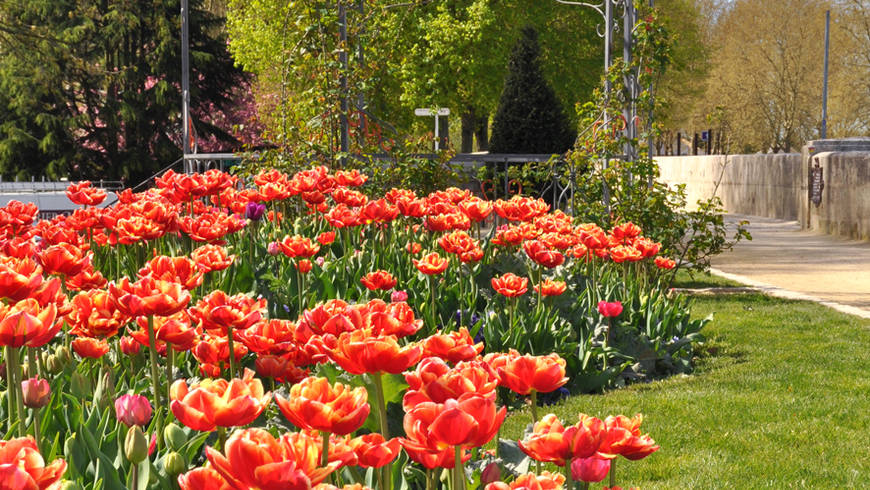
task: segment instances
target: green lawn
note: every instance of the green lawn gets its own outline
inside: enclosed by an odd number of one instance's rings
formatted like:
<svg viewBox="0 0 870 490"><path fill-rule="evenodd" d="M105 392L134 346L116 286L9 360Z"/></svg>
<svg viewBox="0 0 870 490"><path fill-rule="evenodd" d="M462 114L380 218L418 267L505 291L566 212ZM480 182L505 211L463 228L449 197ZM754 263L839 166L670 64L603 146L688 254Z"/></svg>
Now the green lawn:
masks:
<svg viewBox="0 0 870 490"><path fill-rule="evenodd" d="M675 288L702 288L725 287L739 287L744 285L737 282L707 273L697 272L690 273L684 269L679 269L671 286Z"/></svg>
<svg viewBox="0 0 870 490"><path fill-rule="evenodd" d="M620 459L616 484L638 486L642 489L665 488L869 488L870 480L870 322L811 303L782 300L754 294L695 299L694 314L701 317L713 312L716 319L703 330L709 339L695 373L597 395L577 396L540 411L541 416L551 410L570 423L576 422L576 413L583 412L602 417L611 414L645 414L644 428L662 448L645 460L630 462ZM517 438L529 418L527 410L511 417L502 431L502 438Z"/></svg>

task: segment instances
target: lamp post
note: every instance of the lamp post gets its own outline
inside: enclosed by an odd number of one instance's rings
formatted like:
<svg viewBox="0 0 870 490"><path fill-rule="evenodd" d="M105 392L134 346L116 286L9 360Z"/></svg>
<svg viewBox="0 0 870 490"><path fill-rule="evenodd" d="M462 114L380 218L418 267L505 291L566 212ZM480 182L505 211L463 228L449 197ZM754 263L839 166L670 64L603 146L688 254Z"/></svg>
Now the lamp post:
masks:
<svg viewBox="0 0 870 490"><path fill-rule="evenodd" d="M433 116L435 119L435 126L434 149L436 153L439 151L440 138L439 123L439 116L448 116L450 112L449 108L438 108L434 109L424 108L418 108L414 110L416 116Z"/></svg>
<svg viewBox="0 0 870 490"><path fill-rule="evenodd" d="M186 157L193 152L193 146L191 143L189 107L190 99L189 60L189 4L188 0L181 0L181 28L182 74L181 80L182 90L182 146L184 159L183 162L185 173L193 173L192 165Z"/></svg>

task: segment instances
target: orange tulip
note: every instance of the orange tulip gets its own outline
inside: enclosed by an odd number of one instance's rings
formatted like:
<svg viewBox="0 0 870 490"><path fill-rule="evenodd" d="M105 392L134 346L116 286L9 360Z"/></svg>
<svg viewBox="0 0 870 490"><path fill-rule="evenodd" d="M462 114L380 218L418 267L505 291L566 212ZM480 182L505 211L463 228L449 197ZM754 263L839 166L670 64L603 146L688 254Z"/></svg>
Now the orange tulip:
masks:
<svg viewBox="0 0 870 490"><path fill-rule="evenodd" d="M527 278L520 277L512 273L506 273L499 277L491 279L491 285L496 292L506 297L515 297L523 295L527 292L528 280Z"/></svg>
<svg viewBox="0 0 870 490"><path fill-rule="evenodd" d="M318 235L315 239L322 245L328 245L332 244L335 240L336 235L335 231L326 231L328 232L323 232Z"/></svg>
<svg viewBox="0 0 870 490"><path fill-rule="evenodd" d="M403 199L405 200L400 200L395 203L397 207L402 215L408 217L421 218L429 212L429 207L424 199Z"/></svg>
<svg viewBox="0 0 870 490"><path fill-rule="evenodd" d="M354 208L363 206L368 201L368 197L363 193L353 190L345 188L339 188L332 192L332 197L335 203L345 205Z"/></svg>
<svg viewBox="0 0 870 490"><path fill-rule="evenodd" d="M154 277L147 276L131 284L126 276L116 283L109 283L109 290L118 309L129 317L142 316L169 316L176 313L186 307L190 300L190 294L181 284L152 278Z"/></svg>
<svg viewBox="0 0 870 490"><path fill-rule="evenodd" d="M676 266L676 262L672 259L664 257L659 256L654 259L655 266L661 269L668 270L672 269Z"/></svg>
<svg viewBox="0 0 870 490"><path fill-rule="evenodd" d="M71 309L67 315L66 320L70 326L72 334L94 337L109 337L115 335L121 326L130 319L117 309L111 295L106 290L93 289L77 294L70 302Z"/></svg>
<svg viewBox="0 0 870 490"><path fill-rule="evenodd" d="M661 448L647 435L641 435L640 428L643 419L642 414L638 414L631 419L622 415L616 416L609 416L605 421L606 433L598 450L599 454L603 457L614 457L621 455L630 460L637 460L642 459Z"/></svg>
<svg viewBox="0 0 870 490"><path fill-rule="evenodd" d="M478 222L485 220L491 213L493 209L493 206L491 202L475 197L459 202L460 209L473 221Z"/></svg>
<svg viewBox="0 0 870 490"><path fill-rule="evenodd" d="M457 230L450 233L446 234L439 238L438 243L439 245L445 252L460 255L471 251L479 247L478 246L477 242L469 235L466 232Z"/></svg>
<svg viewBox="0 0 870 490"><path fill-rule="evenodd" d="M428 441L421 441L404 438L399 438L401 444L410 459L422 465L429 470L436 468L452 469L455 465L455 457L453 448L447 447L442 450L433 450L429 449ZM461 461L464 463L471 459L471 452L467 450L462 450L461 455Z"/></svg>
<svg viewBox="0 0 870 490"><path fill-rule="evenodd" d="M631 246L623 245L618 245L609 250L609 254L612 261L616 263L631 262L640 261L643 257L640 251Z"/></svg>
<svg viewBox="0 0 870 490"><path fill-rule="evenodd" d="M532 434L525 440L519 442L520 449L535 460L545 462L552 462L559 466L564 466L566 462L576 458L587 458L595 455L598 451L605 434L605 424L600 419L583 414L579 414L579 422L572 426L565 428L554 414L548 414L534 425Z"/></svg>
<svg viewBox="0 0 870 490"><path fill-rule="evenodd" d="M403 347L399 345L395 335L373 335L371 330L363 329L342 333L337 339L335 348L329 349L326 353L330 359L351 374L376 373L384 373L399 374L418 362L422 354L422 348L418 345L413 344Z"/></svg>
<svg viewBox="0 0 870 490"><path fill-rule="evenodd" d="M353 388L338 382L331 386L327 378L309 377L291 387L288 399L276 395L276 401L283 415L296 426L300 428L346 435L355 431L363 424L370 411L370 407L367 401L367 390L363 387Z"/></svg>
<svg viewBox="0 0 870 490"><path fill-rule="evenodd" d="M554 281L550 279L545 279L541 284L534 286L535 291L540 293L543 296L556 296L560 295L564 293L567 287L566 283L563 281Z"/></svg>
<svg viewBox="0 0 870 490"><path fill-rule="evenodd" d="M481 353L484 347L482 342L475 344L466 327L461 327L458 331L450 332L446 334L435 334L423 340L422 344L424 351L423 357L437 357L449 362L454 363L470 360L474 358Z"/></svg>
<svg viewBox="0 0 870 490"><path fill-rule="evenodd" d="M65 279L65 284L68 290L79 291L83 291L102 288L106 287L108 281L105 278L100 271L95 270L86 267L80 273L73 276L70 276Z"/></svg>
<svg viewBox="0 0 870 490"><path fill-rule="evenodd" d="M445 271L449 264L448 260L440 256L436 251L423 257L421 260L413 259L413 263L418 270L424 274L429 275L435 275L440 274Z"/></svg>
<svg viewBox="0 0 870 490"><path fill-rule="evenodd" d="M470 229L471 221L465 214L458 210L444 214L431 214L433 209L429 209L430 215L426 218L425 225L428 230L434 232L438 232L454 230L466 230Z"/></svg>
<svg viewBox="0 0 870 490"><path fill-rule="evenodd" d="M486 397L476 393L465 393L457 399L448 399L444 403L422 402L407 410L404 419L404 427L408 439L416 441L426 441L431 451L440 451L450 447L459 446L465 448L479 447L487 443L494 437L506 414L506 408L497 409L495 400Z"/></svg>
<svg viewBox="0 0 870 490"><path fill-rule="evenodd" d="M255 367L258 375L268 378L271 378L280 383L297 383L308 376L309 370L300 369L294 362L289 355L259 355L255 361Z"/></svg>
<svg viewBox="0 0 870 490"><path fill-rule="evenodd" d="M527 395L533 390L540 393L545 393L553 391L567 383L568 379L565 375L566 361L555 353L543 356L520 355L512 349L505 363L496 369L500 380L500 384L521 395Z"/></svg>
<svg viewBox="0 0 870 490"><path fill-rule="evenodd" d="M553 268L563 263L565 259L563 254L557 251L553 250L542 241L538 240L530 240L523 243L523 249L530 259L539 264L547 268Z"/></svg>
<svg viewBox="0 0 870 490"><path fill-rule="evenodd" d="M358 465L364 468L379 468L393 461L398 455L401 446L398 438L394 438L387 441L380 433L371 433L350 440L350 445L356 454L358 461Z"/></svg>
<svg viewBox="0 0 870 490"><path fill-rule="evenodd" d="M0 305L0 345L17 348L25 345L29 347L40 347L53 339L61 327L62 322L55 322L57 311L55 304L49 304L42 308L36 299L29 298L20 301L11 306Z"/></svg>
<svg viewBox="0 0 870 490"><path fill-rule="evenodd" d="M7 298L13 301L19 301L28 297L41 286L43 281L42 268L33 260L29 258L19 259L12 257L0 257L0 298Z"/></svg>
<svg viewBox="0 0 870 490"><path fill-rule="evenodd" d="M227 441L223 453L206 446L205 453L214 470L228 482L231 488L238 489L282 490L309 490L311 486L320 482L341 465L339 462L330 463L325 467L318 467L319 459L319 451L316 441L309 439L303 439L293 443L290 439L291 434L285 434L276 440L268 431L257 428L235 431Z"/></svg>
<svg viewBox="0 0 870 490"><path fill-rule="evenodd" d="M195 328L191 326L191 319L189 314L183 310L173 315L166 317L155 317L153 320L153 326L156 340L161 343L165 342L172 345L172 348L180 352L189 350L195 346L199 332ZM149 343L147 328L147 317L137 317L136 322L141 329L134 331L129 331L129 335L142 345L147 347Z"/></svg>
<svg viewBox="0 0 870 490"><path fill-rule="evenodd" d="M320 245L313 243L310 238L299 236L298 235L293 237L287 236L279 243L280 250L287 256L293 258L299 257L302 258L308 258L317 254L320 249Z"/></svg>
<svg viewBox="0 0 870 490"><path fill-rule="evenodd" d="M405 379L409 387L403 398L403 409L408 410L423 402L445 403L449 399L457 399L468 393L474 393L495 401L498 380L496 375L488 365L480 361L459 362L455 368L451 368L442 360L438 358L425 358L417 367L415 371L405 373Z"/></svg>
<svg viewBox="0 0 870 490"><path fill-rule="evenodd" d="M534 473L529 473L519 476L509 484L501 482L494 482L487 485L483 490L561 490L565 481L565 476L561 474L554 474L544 470L539 476Z"/></svg>
<svg viewBox="0 0 870 490"><path fill-rule="evenodd" d="M15 489L40 490L59 487L58 482L66 471L67 465L63 459L57 459L47 466L35 441L31 436L5 441L0 440L0 481L3 488Z"/></svg>
<svg viewBox="0 0 870 490"><path fill-rule="evenodd" d="M416 242L408 242L405 247L406 252L412 255L416 255L416 254L421 252L422 250L422 246L420 243Z"/></svg>
<svg viewBox="0 0 870 490"><path fill-rule="evenodd" d="M107 196L106 190L92 187L91 182L86 180L87 181L81 181L77 184L70 184L66 191L67 198L75 204L90 206L95 206L104 201Z"/></svg>
<svg viewBox="0 0 870 490"><path fill-rule="evenodd" d="M199 383L188 386L185 380L178 380L172 384L170 391L171 409L176 418L186 426L199 431L212 431L218 426L225 427L243 426L253 422L265 408L271 399L271 393L264 393L262 383L254 377L254 371L245 368L243 378L229 381L221 379L204 379Z"/></svg>
<svg viewBox="0 0 870 490"><path fill-rule="evenodd" d="M376 290L388 290L392 288L397 284L397 281L389 272L382 270L371 272L362 277L360 281L366 288L373 291Z"/></svg>
<svg viewBox="0 0 870 490"><path fill-rule="evenodd" d="M290 320L282 319L270 319L258 322L243 331L238 332L238 338L247 346L249 350L258 354L273 354L275 355L293 352L298 349L294 340L294 336L296 328L296 324Z"/></svg>
<svg viewBox="0 0 870 490"><path fill-rule="evenodd" d="M203 467L199 467L178 476L177 481L181 490L233 490L223 477L209 465Z"/></svg>
<svg viewBox="0 0 870 490"><path fill-rule="evenodd" d="M368 176L360 173L358 170L354 169L349 171L345 171L339 170L335 172L336 183L341 186L355 187L363 185L368 180Z"/></svg>
<svg viewBox="0 0 870 490"><path fill-rule="evenodd" d="M73 349L79 356L84 357L97 359L109 352L109 346L105 339L98 339L90 337L81 337L72 341L71 345Z"/></svg>
<svg viewBox="0 0 870 490"><path fill-rule="evenodd" d="M87 267L90 266L91 254L86 254L77 246L67 243L63 243L56 245L51 245L38 254L37 258L42 266L45 274L60 274L66 276L73 276L79 273Z"/></svg>
<svg viewBox="0 0 870 490"><path fill-rule="evenodd" d="M199 340L191 351L193 355L201 364L201 372L207 373L208 376L219 376L221 370L227 368L230 353L229 348L229 342L227 337L218 337L206 334ZM233 347L234 359L237 363L249 351L243 343L235 343Z"/></svg>
<svg viewBox="0 0 870 490"><path fill-rule="evenodd" d="M164 280L179 283L186 289L191 290L202 284L203 280L203 272L194 261L186 257L170 257L161 255L153 258L148 262L138 272L138 278L150 276L156 279Z"/></svg>
<svg viewBox="0 0 870 490"><path fill-rule="evenodd" d="M328 223L335 228L343 228L352 227L360 225L359 212L342 204L339 204L335 206L324 215Z"/></svg>
<svg viewBox="0 0 870 490"><path fill-rule="evenodd" d="M227 295L223 290L215 290L189 309L191 316L200 321L203 328L214 334L227 335L228 329L241 330L248 328L261 320L263 312L267 306L265 298L255 299L242 293L232 296Z"/></svg>
<svg viewBox="0 0 870 490"><path fill-rule="evenodd" d="M626 223L616 226L612 229L611 234L614 239L617 243L625 244L629 241L640 235L642 231L640 227L631 222L626 222Z"/></svg>
<svg viewBox="0 0 870 490"><path fill-rule="evenodd" d="M360 210L360 218L367 222L387 223L391 221L397 217L399 213L399 208L384 199L378 199L367 202Z"/></svg>
<svg viewBox="0 0 870 490"><path fill-rule="evenodd" d="M194 250L191 254L191 258L196 264L202 272L206 273L210 272L223 270L229 267L235 259L235 255L227 255L226 249L218 245L206 244Z"/></svg>

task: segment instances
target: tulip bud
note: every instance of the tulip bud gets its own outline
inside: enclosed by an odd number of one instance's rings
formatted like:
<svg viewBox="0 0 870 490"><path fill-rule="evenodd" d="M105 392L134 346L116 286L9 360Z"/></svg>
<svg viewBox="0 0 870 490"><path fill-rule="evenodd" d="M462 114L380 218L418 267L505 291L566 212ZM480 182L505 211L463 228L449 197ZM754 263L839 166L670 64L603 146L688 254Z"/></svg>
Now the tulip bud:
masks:
<svg viewBox="0 0 870 490"><path fill-rule="evenodd" d="M72 360L72 357L69 349L66 346L62 345L56 349L55 354L64 367Z"/></svg>
<svg viewBox="0 0 870 490"><path fill-rule="evenodd" d="M269 255L276 256L281 253L279 244L276 242L270 242L267 247L267 251Z"/></svg>
<svg viewBox="0 0 870 490"><path fill-rule="evenodd" d="M296 265L297 268L301 274L306 274L311 271L312 267L312 264L310 260L304 259L299 261Z"/></svg>
<svg viewBox="0 0 870 490"><path fill-rule="evenodd" d="M50 399L51 391L49 383L44 379L40 379L33 377L21 382L23 397L23 404L29 408L41 408L48 404Z"/></svg>
<svg viewBox="0 0 870 490"><path fill-rule="evenodd" d="M45 360L45 364L46 368L50 374L59 374L63 369L63 365L58 359L56 355L50 353Z"/></svg>
<svg viewBox="0 0 870 490"><path fill-rule="evenodd" d="M483 469L480 479L482 486L492 482L499 481L501 477L501 470L499 464L495 462L492 462Z"/></svg>
<svg viewBox="0 0 870 490"><path fill-rule="evenodd" d="M89 398L93 396L93 387L90 380L79 372L73 372L70 379L70 392L75 396L79 398Z"/></svg>
<svg viewBox="0 0 870 490"><path fill-rule="evenodd" d="M178 453L173 451L167 454L163 462L164 468L167 474L174 477L187 470L187 465L185 462L183 457Z"/></svg>
<svg viewBox="0 0 870 490"><path fill-rule="evenodd" d="M253 221L259 221L262 217L266 210L266 206L263 204L255 202L248 202L246 206L245 217Z"/></svg>
<svg viewBox="0 0 870 490"><path fill-rule="evenodd" d="M133 464L138 464L144 460L145 460L148 455L148 442L146 437L138 425L134 425L129 428L125 439L124 450L126 458Z"/></svg>
<svg viewBox="0 0 870 490"><path fill-rule="evenodd" d="M408 295L407 292L398 290L397 291L393 291L391 294L391 300L393 303L402 302L406 301L408 299Z"/></svg>
<svg viewBox="0 0 870 490"><path fill-rule="evenodd" d="M129 427L134 425L139 426L144 426L150 420L152 413L152 408L147 398L141 395L131 394L121 396L114 401L117 419Z"/></svg>
<svg viewBox="0 0 870 490"><path fill-rule="evenodd" d="M133 338L128 336L124 336L120 338L120 349L123 354L130 356L136 355L140 352L141 348L141 344Z"/></svg>
<svg viewBox="0 0 870 490"><path fill-rule="evenodd" d="M169 423L164 430L164 439L172 450L180 450L187 441L187 437L183 430L177 424Z"/></svg>

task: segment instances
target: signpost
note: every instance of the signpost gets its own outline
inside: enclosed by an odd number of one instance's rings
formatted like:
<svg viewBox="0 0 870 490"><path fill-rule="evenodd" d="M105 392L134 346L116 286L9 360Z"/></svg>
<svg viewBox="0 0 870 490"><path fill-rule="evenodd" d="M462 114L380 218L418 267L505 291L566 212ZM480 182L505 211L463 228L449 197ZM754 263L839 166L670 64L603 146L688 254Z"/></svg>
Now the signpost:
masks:
<svg viewBox="0 0 870 490"><path fill-rule="evenodd" d="M414 111L416 116L426 117L424 116L435 117L435 131L434 146L435 152L439 151L440 136L439 129L439 116L448 116L450 112L449 108L438 108L434 109L424 108L418 108Z"/></svg>

